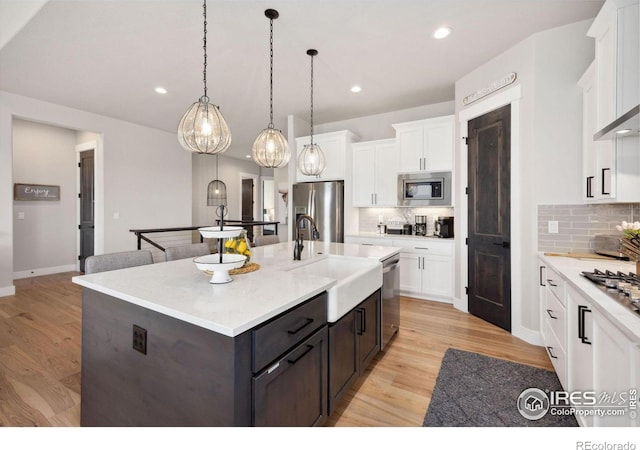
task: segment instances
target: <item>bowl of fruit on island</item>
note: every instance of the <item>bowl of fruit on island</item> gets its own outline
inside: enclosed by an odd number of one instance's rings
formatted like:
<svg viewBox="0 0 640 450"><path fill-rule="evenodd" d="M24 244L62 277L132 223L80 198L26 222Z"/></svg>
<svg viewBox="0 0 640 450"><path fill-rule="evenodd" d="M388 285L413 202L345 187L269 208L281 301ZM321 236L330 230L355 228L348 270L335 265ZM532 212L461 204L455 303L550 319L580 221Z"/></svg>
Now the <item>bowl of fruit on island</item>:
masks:
<svg viewBox="0 0 640 450"><path fill-rule="evenodd" d="M227 254L236 254L246 256L244 267L250 264L251 257L251 253L250 246L247 236L246 230L243 230L237 237L233 238L229 238L225 240L224 247L224 252Z"/></svg>

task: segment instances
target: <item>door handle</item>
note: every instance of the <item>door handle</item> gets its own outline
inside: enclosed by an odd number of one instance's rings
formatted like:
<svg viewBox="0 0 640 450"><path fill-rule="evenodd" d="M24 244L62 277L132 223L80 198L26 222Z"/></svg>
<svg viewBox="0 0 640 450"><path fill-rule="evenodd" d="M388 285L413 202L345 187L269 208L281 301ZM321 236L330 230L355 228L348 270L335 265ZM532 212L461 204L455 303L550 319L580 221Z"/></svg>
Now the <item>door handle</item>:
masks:
<svg viewBox="0 0 640 450"><path fill-rule="evenodd" d="M301 355L294 359L293 360L289 359L288 358L288 363L293 364L291 365L295 364L314 348L314 346L312 345L307 344L307 348L306 349Z"/></svg>
<svg viewBox="0 0 640 450"><path fill-rule="evenodd" d="M606 171L610 171L610 168L602 168L601 170L602 188L601 190L603 195L608 195L611 193L609 192L605 192L605 173Z"/></svg>
<svg viewBox="0 0 640 450"><path fill-rule="evenodd" d="M585 314L592 311L588 307L583 305L578 305L578 337L582 343L590 345L592 344L588 339L588 338L585 334Z"/></svg>
<svg viewBox="0 0 640 450"><path fill-rule="evenodd" d="M499 243L493 243L493 245L498 246L500 246L504 248L509 249L510 247L510 242L506 241L503 241Z"/></svg>
<svg viewBox="0 0 640 450"><path fill-rule="evenodd" d="M593 176L588 176L590 177L586 177L586 192L587 190L586 197L589 198L593 198L592 189L591 183L594 178Z"/></svg>
<svg viewBox="0 0 640 450"><path fill-rule="evenodd" d="M553 315L553 313L552 315L553 310L548 309L546 310L550 318L554 319L558 319L558 317Z"/></svg>

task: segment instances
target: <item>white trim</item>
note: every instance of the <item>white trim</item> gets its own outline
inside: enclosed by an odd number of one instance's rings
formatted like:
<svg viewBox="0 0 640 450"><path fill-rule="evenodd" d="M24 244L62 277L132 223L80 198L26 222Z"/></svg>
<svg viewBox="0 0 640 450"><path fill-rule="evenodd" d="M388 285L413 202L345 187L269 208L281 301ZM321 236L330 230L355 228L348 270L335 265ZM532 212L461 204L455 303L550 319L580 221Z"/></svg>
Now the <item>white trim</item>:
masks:
<svg viewBox="0 0 640 450"><path fill-rule="evenodd" d="M519 179L520 169L520 101L522 95L521 85L516 85L459 112L458 116L459 124L460 142L467 136L468 122L472 119L511 103L511 184L510 188L511 198L510 214L511 226L511 334L528 342L535 341L541 342L539 332L528 329L522 325L521 315L523 294L522 285L522 262L523 257L521 244L522 240L520 227L513 225L520 224L521 209L519 200L521 195L520 184L513 182ZM457 188L461 194L459 211L458 215L460 224L459 233L463 238L459 240L461 246L459 270L460 275L459 288L463 298L454 298L454 307L463 311L468 311L468 298L463 294L467 285L468 273L468 254L464 239L467 235L468 225L468 203L464 190L468 182L467 164L468 160L466 148L460 143L460 167Z"/></svg>
<svg viewBox="0 0 640 450"><path fill-rule="evenodd" d="M13 285L10 286L0 287L0 297L11 296L15 295L15 286Z"/></svg>
<svg viewBox="0 0 640 450"><path fill-rule="evenodd" d="M97 170L96 158L98 143L97 141L88 141L88 142L81 144L75 146L77 166L80 162L80 153L93 150L94 152L94 196L95 194L95 174ZM80 170L76 170L76 193L78 194L76 210L77 225L79 225L81 220L80 210L81 206L81 202L79 195L81 192L81 179ZM80 256L81 248L81 233L79 227L76 231L76 255ZM96 228L95 219L96 203L94 198L94 250L96 246ZM78 259L75 270L80 271L80 262Z"/></svg>
<svg viewBox="0 0 640 450"><path fill-rule="evenodd" d="M76 264L72 264L68 265L50 267L28 270L16 272L13 273L14 280L40 276L68 272L72 272L77 271Z"/></svg>

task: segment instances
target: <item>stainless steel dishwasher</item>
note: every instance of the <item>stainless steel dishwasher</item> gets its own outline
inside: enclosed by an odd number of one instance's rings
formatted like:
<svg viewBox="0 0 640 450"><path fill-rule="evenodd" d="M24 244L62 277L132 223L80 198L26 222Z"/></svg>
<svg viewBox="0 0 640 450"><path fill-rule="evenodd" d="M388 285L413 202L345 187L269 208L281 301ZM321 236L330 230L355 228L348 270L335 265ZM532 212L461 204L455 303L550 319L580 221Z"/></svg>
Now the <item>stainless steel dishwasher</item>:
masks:
<svg viewBox="0 0 640 450"><path fill-rule="evenodd" d="M391 339L398 331L400 324L399 278L399 253L393 255L382 261L383 267L383 274L381 316L381 350L384 350Z"/></svg>

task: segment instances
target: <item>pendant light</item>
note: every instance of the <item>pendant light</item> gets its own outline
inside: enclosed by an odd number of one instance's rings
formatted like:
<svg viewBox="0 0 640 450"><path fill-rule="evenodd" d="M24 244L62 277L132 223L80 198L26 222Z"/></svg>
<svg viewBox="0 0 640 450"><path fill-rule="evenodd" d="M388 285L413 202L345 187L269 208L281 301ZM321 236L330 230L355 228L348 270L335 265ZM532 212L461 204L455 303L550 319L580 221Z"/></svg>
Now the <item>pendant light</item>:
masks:
<svg viewBox="0 0 640 450"><path fill-rule="evenodd" d="M267 168L279 168L283 167L289 162L290 156L290 151L286 140L281 131L274 128L273 119L273 21L279 17L278 11L271 9L266 9L265 16L270 20L270 121L267 128L262 131L258 136L255 141L252 148L252 158L259 166Z"/></svg>
<svg viewBox="0 0 640 450"><path fill-rule="evenodd" d="M314 176L319 177L325 168L325 157L320 147L313 142L313 83L314 79L313 74L313 57L319 53L314 49L307 50L307 55L311 56L311 77L310 128L310 144L305 145L298 159L298 168L302 174L309 176Z"/></svg>
<svg viewBox="0 0 640 450"><path fill-rule="evenodd" d="M203 96L188 109L183 116L178 126L178 140L183 148L189 151L200 154L216 154L221 153L228 149L231 143L231 136L229 128L220 111L218 106L211 103L207 93L207 13L206 0L204 0L203 6L204 28L203 40L204 60L203 78L204 92Z"/></svg>

